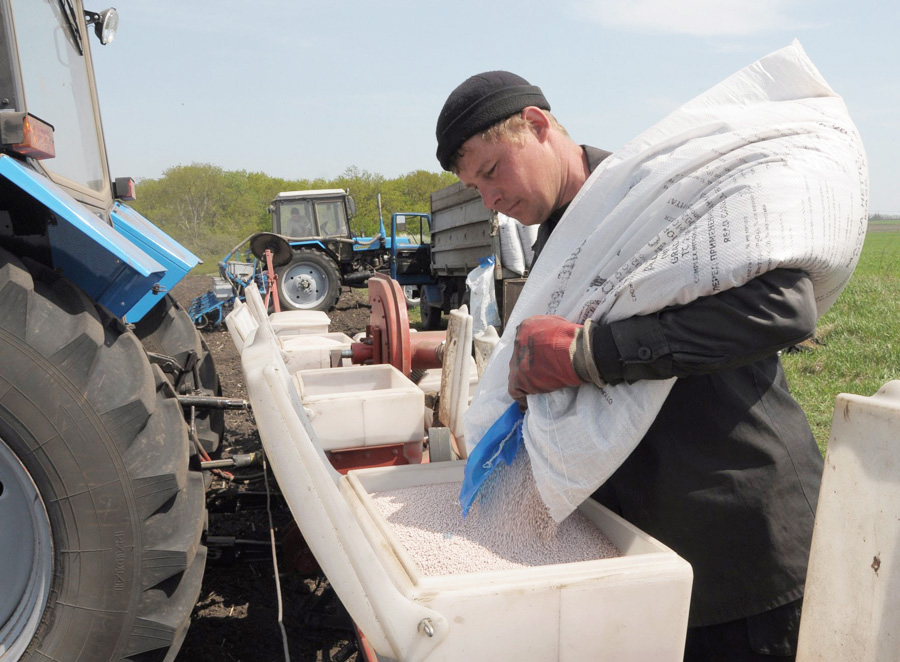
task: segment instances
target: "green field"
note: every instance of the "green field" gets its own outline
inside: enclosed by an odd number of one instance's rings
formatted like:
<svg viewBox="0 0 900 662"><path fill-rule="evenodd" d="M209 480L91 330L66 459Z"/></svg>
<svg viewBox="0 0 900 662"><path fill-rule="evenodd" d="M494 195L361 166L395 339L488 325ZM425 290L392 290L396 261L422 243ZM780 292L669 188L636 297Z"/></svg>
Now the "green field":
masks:
<svg viewBox="0 0 900 662"><path fill-rule="evenodd" d="M881 223L877 229L870 227L859 263L850 282L830 311L819 322L815 338L822 343L806 353L784 353L783 360L791 390L806 412L818 443L823 453L829 437L835 397L838 393L851 393L870 396L888 381L900 378L900 233L894 220L894 228L888 229Z"/></svg>

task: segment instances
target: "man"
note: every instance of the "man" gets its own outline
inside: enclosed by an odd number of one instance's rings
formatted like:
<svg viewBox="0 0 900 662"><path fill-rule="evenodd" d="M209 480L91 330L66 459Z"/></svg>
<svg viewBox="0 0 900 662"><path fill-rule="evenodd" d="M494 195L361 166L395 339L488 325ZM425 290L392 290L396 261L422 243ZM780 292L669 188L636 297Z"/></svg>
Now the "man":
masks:
<svg viewBox="0 0 900 662"><path fill-rule="evenodd" d="M777 352L813 335L816 310L811 280L802 270L774 269L732 289L651 314L609 323L576 324L556 316L532 316L517 328L509 379L509 394L524 405L526 395L591 383L599 386L650 379L678 378L650 429L633 452L593 497L675 550L693 566L694 578L685 659L736 661L794 657L810 541L823 462L803 412L789 393ZM437 122L438 161L482 195L485 205L528 224L540 224L535 260L588 176L609 153L576 144L549 112L550 106L540 90L515 74L495 70L469 78L449 95Z"/></svg>
<svg viewBox="0 0 900 662"><path fill-rule="evenodd" d="M298 207L292 207L287 226L289 230L289 236L296 237L306 237L315 235L312 221L308 214L308 209L306 214L301 215Z"/></svg>

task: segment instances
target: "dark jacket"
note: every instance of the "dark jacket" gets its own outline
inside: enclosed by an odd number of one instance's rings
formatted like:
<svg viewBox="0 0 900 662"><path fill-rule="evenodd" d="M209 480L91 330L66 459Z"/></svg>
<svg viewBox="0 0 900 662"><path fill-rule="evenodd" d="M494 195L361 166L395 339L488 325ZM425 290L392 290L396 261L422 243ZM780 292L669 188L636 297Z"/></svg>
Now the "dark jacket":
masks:
<svg viewBox="0 0 900 662"><path fill-rule="evenodd" d="M789 391L777 352L810 336L815 329L815 306L810 279L801 271L775 270L734 289L655 314L597 326L590 340L600 372L609 383L679 377L651 427L629 458L594 495L596 499L676 551L691 564L695 573L689 625L710 625L764 612L802 597L823 461L804 414Z"/></svg>

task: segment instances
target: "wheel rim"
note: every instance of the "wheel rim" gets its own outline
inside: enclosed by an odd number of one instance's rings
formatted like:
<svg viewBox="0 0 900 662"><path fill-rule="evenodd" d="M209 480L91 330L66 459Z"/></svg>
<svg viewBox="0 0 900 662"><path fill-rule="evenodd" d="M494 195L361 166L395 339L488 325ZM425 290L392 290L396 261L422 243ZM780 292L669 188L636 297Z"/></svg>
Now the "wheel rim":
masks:
<svg viewBox="0 0 900 662"><path fill-rule="evenodd" d="M405 285L403 288L404 297L408 306L419 306L421 299L419 292L419 287L415 285Z"/></svg>
<svg viewBox="0 0 900 662"><path fill-rule="evenodd" d="M310 262L301 262L293 265L281 276L281 286L282 292L292 303L295 308L313 308L322 303L327 295L329 288L329 278L325 271L315 264Z"/></svg>
<svg viewBox="0 0 900 662"><path fill-rule="evenodd" d="M52 532L48 516L40 495L28 471L0 437L0 531L16 531L15 536L5 536L0 552L0 655L17 659L22 654L37 630L49 596L53 569Z"/></svg>

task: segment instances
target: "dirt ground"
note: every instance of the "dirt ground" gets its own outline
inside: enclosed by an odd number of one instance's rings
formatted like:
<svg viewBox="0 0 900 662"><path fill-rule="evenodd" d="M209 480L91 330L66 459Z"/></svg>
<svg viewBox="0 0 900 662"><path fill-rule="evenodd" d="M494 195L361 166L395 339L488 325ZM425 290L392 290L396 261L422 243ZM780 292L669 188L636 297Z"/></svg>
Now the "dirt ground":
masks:
<svg viewBox="0 0 900 662"><path fill-rule="evenodd" d="M200 596L191 618L191 624L176 662L275 662L285 659L278 614L275 577L271 555L268 515L261 498L259 508L247 497L247 493L265 493L265 485L260 467L235 470L236 483L217 478L208 492L210 541L219 538L254 541L241 547L212 546ZM326 662L358 659L350 621L324 577L318 574L304 576L292 569L286 558L285 545L279 545L278 560L282 597L283 619L290 659L295 662ZM219 370L224 397L247 398L239 357L224 324L220 329L202 332ZM351 335L364 330L370 316L367 289L345 289L335 310L330 312L331 330ZM231 410L227 414L223 456L260 451L259 437L250 414ZM191 300L211 288L210 276L188 276L173 289L173 296L186 309ZM279 544L291 524L290 513L276 497L272 502L275 537ZM234 504L234 500L220 498L224 494L238 492L244 495L238 504L239 512L217 512L221 505ZM273 491L278 490L270 473L269 484Z"/></svg>

